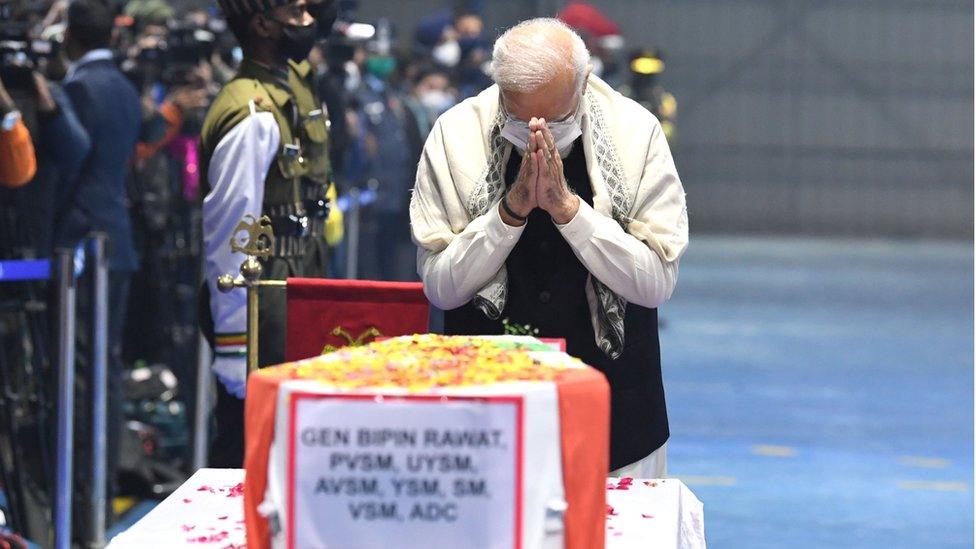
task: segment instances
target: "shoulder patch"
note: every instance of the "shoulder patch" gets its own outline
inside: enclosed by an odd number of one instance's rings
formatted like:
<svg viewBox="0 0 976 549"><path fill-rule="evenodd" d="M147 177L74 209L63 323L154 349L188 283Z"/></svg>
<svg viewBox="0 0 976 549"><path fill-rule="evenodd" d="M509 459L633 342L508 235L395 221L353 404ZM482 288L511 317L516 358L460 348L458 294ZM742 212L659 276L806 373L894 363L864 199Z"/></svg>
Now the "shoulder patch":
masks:
<svg viewBox="0 0 976 549"><path fill-rule="evenodd" d="M211 106L206 118L201 136L205 151L211 151L225 134L244 119L253 114L270 110L267 106L274 105L267 93L257 80L245 78L235 78L226 84L215 99Z"/></svg>

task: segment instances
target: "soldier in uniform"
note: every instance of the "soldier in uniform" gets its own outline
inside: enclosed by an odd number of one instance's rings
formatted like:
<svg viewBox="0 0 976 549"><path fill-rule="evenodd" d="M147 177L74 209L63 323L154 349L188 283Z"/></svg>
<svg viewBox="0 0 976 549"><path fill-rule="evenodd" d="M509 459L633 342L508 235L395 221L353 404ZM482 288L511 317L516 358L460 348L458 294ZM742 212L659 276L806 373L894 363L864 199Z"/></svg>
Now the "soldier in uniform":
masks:
<svg viewBox="0 0 976 549"><path fill-rule="evenodd" d="M325 276L329 247L341 239L342 216L335 204L335 193L328 156L328 114L314 91L314 72L306 59L315 42L331 28L336 16L335 0L219 0L229 24L245 54L237 75L222 89L209 110L201 133L202 151L201 174L204 187L203 214L206 283L202 327L215 349L214 372L220 382L215 413L217 429L210 456L211 466L240 468L243 458L243 403L246 374L246 296L244 288L225 294L216 291L216 278L225 273L236 274L246 256L231 250L229 244L245 215L269 216L274 233L271 257L262 261L262 279ZM285 292L278 288L260 289L259 359L261 367L283 362L285 334Z"/></svg>

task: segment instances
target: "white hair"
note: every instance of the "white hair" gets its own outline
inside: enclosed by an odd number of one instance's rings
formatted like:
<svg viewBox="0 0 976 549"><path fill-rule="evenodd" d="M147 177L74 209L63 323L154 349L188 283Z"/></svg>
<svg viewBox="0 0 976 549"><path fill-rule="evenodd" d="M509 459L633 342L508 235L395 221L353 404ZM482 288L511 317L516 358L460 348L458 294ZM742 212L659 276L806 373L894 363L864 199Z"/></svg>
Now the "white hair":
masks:
<svg viewBox="0 0 976 549"><path fill-rule="evenodd" d="M563 71L572 70L575 76L575 86L580 87L589 69L590 54L580 36L570 27L558 19L550 18L534 18L520 23L508 29L495 41L490 73L494 81L502 90L523 93L530 93L552 80ZM558 47L552 47L551 36L561 32L568 33L571 43L571 55L567 58L566 51Z"/></svg>

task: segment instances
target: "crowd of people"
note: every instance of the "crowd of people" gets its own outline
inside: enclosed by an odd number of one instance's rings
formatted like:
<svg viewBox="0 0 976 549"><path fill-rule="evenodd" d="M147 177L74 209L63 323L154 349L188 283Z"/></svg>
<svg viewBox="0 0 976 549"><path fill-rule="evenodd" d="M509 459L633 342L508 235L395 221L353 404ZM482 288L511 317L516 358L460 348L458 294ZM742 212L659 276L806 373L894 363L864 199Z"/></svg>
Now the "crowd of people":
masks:
<svg viewBox="0 0 976 549"><path fill-rule="evenodd" d="M392 280L416 280L410 244L398 228L406 222L406 205L420 151L434 121L444 111L492 84L487 72L492 47L480 13L474 9L444 9L425 16L414 29L399 29L389 19L357 24L357 0L343 0L333 39L317 44L309 58L318 73L319 92L330 112L330 156L340 193L353 188L368 190L357 273L347 273L345 249L337 252L332 275ZM220 88L233 77L242 55L217 8L187 6L177 12L163 0L134 0L117 5L111 47L119 66L139 93L141 104L139 136L128 185L134 237L142 259L200 254L194 249L199 178L196 144L206 110ZM65 107L57 85L69 68L57 49L63 48L68 2L61 0L54 3L16 2L5 5L3 71L0 75L0 108L5 113L19 111L21 118L3 140L1 181L6 189L53 178L46 171L51 162L34 161L51 154L47 142L57 144L63 153L66 140L79 150L77 140L45 137L55 131L46 112ZM560 14L569 24L581 30L594 57L594 73L651 109L672 133L676 102L655 81L664 64L657 49L638 49L625 56L619 28L591 6L574 2ZM23 215L5 240L7 256L50 254L51 246L49 211L38 211L28 226ZM32 205L42 186L36 184L3 198L13 204L24 194ZM70 154L51 159L69 164L61 172L72 174ZM76 113L69 111L63 115L70 120Z"/></svg>
<svg viewBox="0 0 976 549"><path fill-rule="evenodd" d="M163 0L101 2L13 0L0 6L0 259L47 258L58 248L80 248L89 230L95 227L109 236L111 380L138 394L132 368L154 365L152 379L166 379L167 368L179 382L179 398L145 413L146 406L126 407L126 418L143 410L144 425L125 423L137 445L154 429L153 448L159 458L185 466L189 456L187 427L192 408L204 259L202 205L206 190L201 139L208 110L222 88L233 79L244 56L221 10L211 4L184 3L178 10ZM308 57L328 119L328 158L340 208L348 213L345 226L327 228L327 277L418 281L415 244L411 242L408 207L424 145L439 115L492 84L489 74L493 41L482 20L483 1L466 3L427 13L414 28L402 28L389 19L361 19L356 0L340 0L330 39L317 42ZM674 137L675 100L659 86L664 62L658 50L637 49L626 55L619 27L588 3L572 2L559 16L582 35L592 56L593 73L655 112L669 141ZM23 285L0 288L0 295L15 306L1 311L4 360L47 364L54 352L43 345L49 313L23 312L22 303L43 301L45 289ZM84 274L79 282L83 294L92 281ZM80 303L80 318L90 313L90 303ZM42 409L44 399L25 400ZM26 330L30 344L19 336Z"/></svg>

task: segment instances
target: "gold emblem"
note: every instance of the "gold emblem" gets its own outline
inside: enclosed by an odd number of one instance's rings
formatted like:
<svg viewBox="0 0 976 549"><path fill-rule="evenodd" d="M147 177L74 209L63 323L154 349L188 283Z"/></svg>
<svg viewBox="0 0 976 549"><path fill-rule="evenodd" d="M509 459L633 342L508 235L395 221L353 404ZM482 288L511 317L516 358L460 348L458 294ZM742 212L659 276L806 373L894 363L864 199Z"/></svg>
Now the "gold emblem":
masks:
<svg viewBox="0 0 976 549"><path fill-rule="evenodd" d="M268 216L262 216L258 221L252 214L247 214L236 226L230 241L232 251L267 260L271 254L271 247L274 241L274 234ZM246 233L245 237L241 238L241 233Z"/></svg>
<svg viewBox="0 0 976 549"><path fill-rule="evenodd" d="M377 337L382 336L381 332L376 327L370 327L361 333L356 339L343 328L338 326L331 331L331 335L341 337L347 341L347 347L354 347L362 346L368 343L367 338L371 339ZM330 344L326 344L322 351L322 354L332 353L340 348Z"/></svg>

